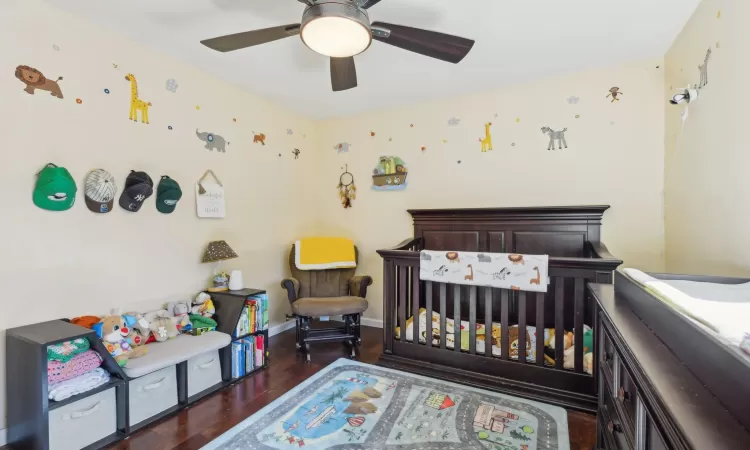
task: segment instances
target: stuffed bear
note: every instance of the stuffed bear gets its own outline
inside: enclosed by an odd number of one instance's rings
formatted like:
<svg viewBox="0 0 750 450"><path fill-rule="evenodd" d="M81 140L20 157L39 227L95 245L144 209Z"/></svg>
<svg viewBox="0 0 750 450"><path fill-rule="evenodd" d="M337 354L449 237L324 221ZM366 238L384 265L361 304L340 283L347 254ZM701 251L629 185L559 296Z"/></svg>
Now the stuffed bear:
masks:
<svg viewBox="0 0 750 450"><path fill-rule="evenodd" d="M189 331L192 327L189 316L191 309L189 302L185 301L179 301L177 302L171 302L168 304L166 309L169 317L172 317L178 331Z"/></svg>
<svg viewBox="0 0 750 450"><path fill-rule="evenodd" d="M201 292L196 297L193 301L193 306L191 310L191 314L199 315L210 318L215 314L215 307L213 302L211 298L207 293Z"/></svg>
<svg viewBox="0 0 750 450"><path fill-rule="evenodd" d="M136 358L145 355L147 351L147 347L133 347L126 339L131 331L124 317L112 315L103 317L101 321L93 326L98 336L102 341L110 354L114 357L119 366L125 366L127 362L130 358Z"/></svg>
<svg viewBox="0 0 750 450"><path fill-rule="evenodd" d="M179 334L175 324L172 318L165 317L161 317L153 320L150 324L150 329L151 333L157 342L162 342L175 337Z"/></svg>

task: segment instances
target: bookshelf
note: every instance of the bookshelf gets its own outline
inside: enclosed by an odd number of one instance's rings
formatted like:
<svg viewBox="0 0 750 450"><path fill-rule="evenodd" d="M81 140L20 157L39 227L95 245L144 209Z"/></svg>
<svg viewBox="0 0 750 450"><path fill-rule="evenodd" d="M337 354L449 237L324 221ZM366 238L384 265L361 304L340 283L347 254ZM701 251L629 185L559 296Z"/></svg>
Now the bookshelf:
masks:
<svg viewBox="0 0 750 450"><path fill-rule="evenodd" d="M215 319L217 323L217 330L229 334L232 338L232 344L220 350L222 380L225 385L233 384L268 367L268 321L254 332L249 331L237 334L238 325L243 317L243 311L247 301L267 296L266 291L255 289L244 289L235 291L207 292L212 297L216 310ZM249 338L254 338L263 342L262 355L262 364L256 364L253 370L247 371L241 376L233 377L234 344ZM266 300L266 312L268 306Z"/></svg>

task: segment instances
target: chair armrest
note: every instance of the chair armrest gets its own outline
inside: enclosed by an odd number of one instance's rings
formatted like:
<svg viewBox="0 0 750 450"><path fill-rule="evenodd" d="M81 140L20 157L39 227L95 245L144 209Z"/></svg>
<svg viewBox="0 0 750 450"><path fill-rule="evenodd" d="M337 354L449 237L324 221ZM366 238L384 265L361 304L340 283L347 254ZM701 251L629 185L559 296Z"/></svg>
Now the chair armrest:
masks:
<svg viewBox="0 0 750 450"><path fill-rule="evenodd" d="M288 298L290 303L294 303L298 298L300 287L300 281L294 278L290 278L284 279L281 283L281 287L287 290Z"/></svg>
<svg viewBox="0 0 750 450"><path fill-rule="evenodd" d="M370 276L356 276L349 279L349 294L352 296L356 296L366 298L367 287L372 284L373 280Z"/></svg>

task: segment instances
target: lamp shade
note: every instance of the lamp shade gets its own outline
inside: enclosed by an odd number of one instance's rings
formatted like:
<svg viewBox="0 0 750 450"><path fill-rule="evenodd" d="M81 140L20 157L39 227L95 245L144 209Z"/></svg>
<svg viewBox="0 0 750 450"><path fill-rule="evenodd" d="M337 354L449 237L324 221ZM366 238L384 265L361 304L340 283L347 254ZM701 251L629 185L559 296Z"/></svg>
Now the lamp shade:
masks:
<svg viewBox="0 0 750 450"><path fill-rule="evenodd" d="M204 252L202 259L202 263L213 262L230 259L237 258L238 256L224 240L214 241L209 243Z"/></svg>

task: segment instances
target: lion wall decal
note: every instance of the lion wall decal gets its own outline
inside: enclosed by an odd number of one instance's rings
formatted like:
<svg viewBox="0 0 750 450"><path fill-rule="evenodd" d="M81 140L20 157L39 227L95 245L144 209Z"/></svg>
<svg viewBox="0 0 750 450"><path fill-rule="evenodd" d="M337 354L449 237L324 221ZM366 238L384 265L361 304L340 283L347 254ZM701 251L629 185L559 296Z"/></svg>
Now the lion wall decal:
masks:
<svg viewBox="0 0 750 450"><path fill-rule="evenodd" d="M19 65L16 69L15 76L26 85L25 91L30 94L35 94L35 89L45 90L50 92L52 96L63 99L63 95L58 82L64 78L60 77L55 80L48 79L38 70L29 66L23 65Z"/></svg>

